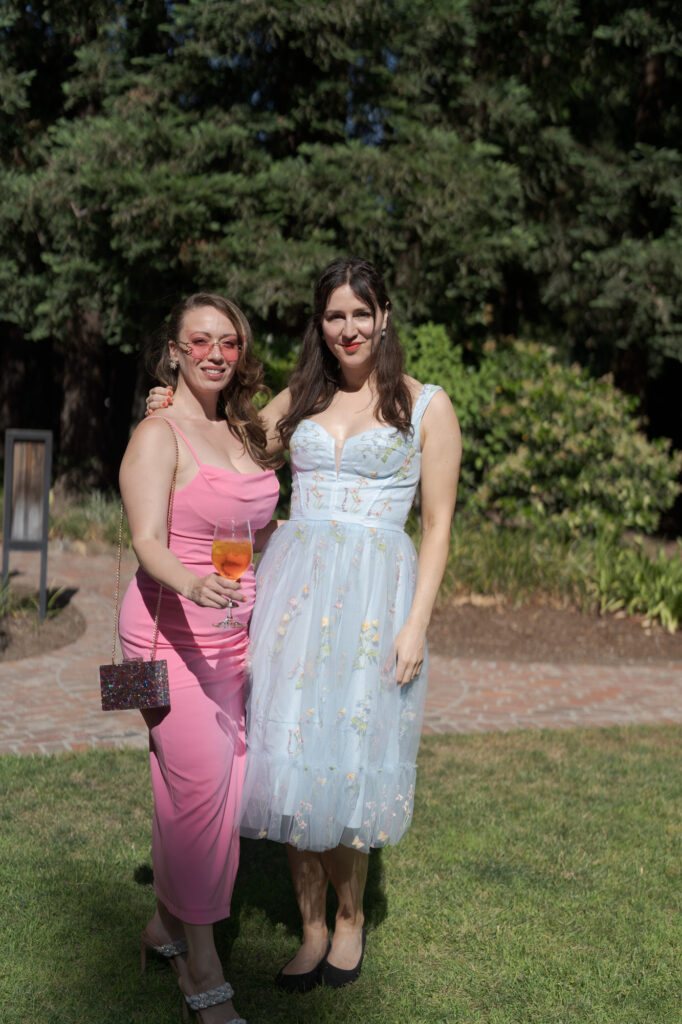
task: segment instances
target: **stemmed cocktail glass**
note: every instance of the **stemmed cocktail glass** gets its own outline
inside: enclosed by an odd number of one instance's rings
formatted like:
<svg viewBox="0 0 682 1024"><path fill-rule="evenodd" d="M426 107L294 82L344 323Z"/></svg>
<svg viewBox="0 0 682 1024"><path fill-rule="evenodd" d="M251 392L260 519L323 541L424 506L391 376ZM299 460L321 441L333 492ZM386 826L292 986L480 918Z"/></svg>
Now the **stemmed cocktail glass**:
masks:
<svg viewBox="0 0 682 1024"><path fill-rule="evenodd" d="M235 581L240 579L251 563L252 559L252 543L250 522L222 516L216 523L212 548L212 561L217 571L221 576ZM233 629L242 628L246 625L233 617L232 610L239 605L228 597L229 602L225 618L214 625L218 628Z"/></svg>

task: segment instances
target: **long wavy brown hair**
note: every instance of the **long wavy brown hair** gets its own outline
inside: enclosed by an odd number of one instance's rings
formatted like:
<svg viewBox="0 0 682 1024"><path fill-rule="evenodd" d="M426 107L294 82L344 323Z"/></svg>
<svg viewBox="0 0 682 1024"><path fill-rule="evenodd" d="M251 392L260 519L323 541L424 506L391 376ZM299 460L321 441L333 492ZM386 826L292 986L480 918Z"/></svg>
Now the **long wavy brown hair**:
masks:
<svg viewBox="0 0 682 1024"><path fill-rule="evenodd" d="M329 406L336 391L343 382L338 362L327 347L322 334L322 319L332 293L336 288L348 284L357 297L375 311L375 322L378 313L391 305L382 276L375 266L367 260L353 257L335 259L324 271L315 284L313 314L307 325L298 362L288 382L291 398L289 412L276 424L283 442L286 446L298 423L310 415L321 412ZM390 316L385 333L377 345L372 370L378 394L375 413L382 421L404 433L411 431L412 399L404 378L404 354Z"/></svg>
<svg viewBox="0 0 682 1024"><path fill-rule="evenodd" d="M234 374L219 396L218 411L225 416L230 430L241 442L252 459L263 467L272 467L279 461L266 454L267 437L253 402L255 394L269 392L265 386L263 366L254 356L252 350L252 332L246 316L234 303L222 296L201 292L189 296L172 309L168 322L159 333L151 351L148 361L150 371L164 386L177 387L179 368L171 366L170 341L178 342L184 319L187 313L195 309L210 306L222 313L232 322L236 330L240 351Z"/></svg>

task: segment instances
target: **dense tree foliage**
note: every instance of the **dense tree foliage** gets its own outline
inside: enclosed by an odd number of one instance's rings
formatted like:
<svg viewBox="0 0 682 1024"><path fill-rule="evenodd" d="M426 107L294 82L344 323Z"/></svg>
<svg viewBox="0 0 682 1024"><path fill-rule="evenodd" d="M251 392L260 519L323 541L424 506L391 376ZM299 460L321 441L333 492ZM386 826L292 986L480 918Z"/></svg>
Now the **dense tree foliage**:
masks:
<svg viewBox="0 0 682 1024"><path fill-rule="evenodd" d="M344 251L366 254L383 267L403 323L444 322L453 343L466 341L473 359L489 334L519 333L547 341L596 372L614 370L617 380L646 400L653 380L672 380L682 364L680 325L682 18L675 0L522 1L510 5L481 0L194 0L184 3L120 0L0 0L0 333L6 371L1 410L6 422L57 426L62 471L90 483L111 480L129 424L134 391L143 383L132 356L178 295L198 287L222 290L238 300L251 317L273 371L285 363L306 316L313 277L329 258ZM675 424L660 418L656 425L674 434ZM58 388L41 390L41 378Z"/></svg>

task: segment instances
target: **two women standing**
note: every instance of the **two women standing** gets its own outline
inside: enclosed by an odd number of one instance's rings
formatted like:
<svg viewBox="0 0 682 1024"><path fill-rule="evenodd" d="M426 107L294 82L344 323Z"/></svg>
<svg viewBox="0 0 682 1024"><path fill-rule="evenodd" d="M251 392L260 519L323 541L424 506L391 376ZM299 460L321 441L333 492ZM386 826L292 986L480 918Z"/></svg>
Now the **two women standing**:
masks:
<svg viewBox="0 0 682 1024"><path fill-rule="evenodd" d="M227 405L229 446L223 451L237 472L252 471L260 498L257 525L275 500L265 462L288 445L291 452L293 483L291 519L273 532L258 566L258 593L252 621L247 765L241 811L243 834L286 842L303 928L303 945L276 978L280 987L302 992L319 983L340 987L359 975L365 944L363 901L369 849L399 841L411 821L418 747L426 689L426 630L447 558L461 447L457 420L445 392L405 376L389 300L378 271L366 261L350 259L332 263L317 282L313 313L290 385L263 410L262 422L267 434L267 452L244 425L241 448L234 432L237 422ZM211 349L212 369L187 337L188 375L217 387L224 372L215 343ZM423 535L418 558L403 526L421 478ZM325 918L326 890L331 882L339 903L333 935L329 941ZM199 992L188 928L188 976L179 980L186 991ZM148 573L177 592L187 583L169 571L161 574L149 563ZM197 849L202 822L189 816L184 820ZM127 503L137 485L121 476ZM213 595L221 585L217 577L202 587ZM183 398L179 383L173 402L174 416ZM211 429L203 425L197 437L208 441ZM135 549L144 557L132 517ZM233 875L227 870L224 884L231 890Z"/></svg>

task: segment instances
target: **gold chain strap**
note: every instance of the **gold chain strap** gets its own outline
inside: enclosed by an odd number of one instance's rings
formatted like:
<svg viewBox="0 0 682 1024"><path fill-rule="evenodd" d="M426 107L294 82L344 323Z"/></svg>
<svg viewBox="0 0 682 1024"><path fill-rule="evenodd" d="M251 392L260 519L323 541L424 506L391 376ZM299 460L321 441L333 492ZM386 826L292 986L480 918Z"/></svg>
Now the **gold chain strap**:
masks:
<svg viewBox="0 0 682 1024"><path fill-rule="evenodd" d="M112 644L112 664L116 664L115 658L119 608L122 544L122 534L124 514L124 505L121 501L119 528L117 564L115 574L115 605ZM174 496L179 460L179 450L176 432L170 422L166 421L172 434L175 446L175 465L170 489L167 518L167 538L169 544L170 540ZM163 588L160 583L156 609L151 655L151 661L155 660L158 632L160 608Z"/></svg>

